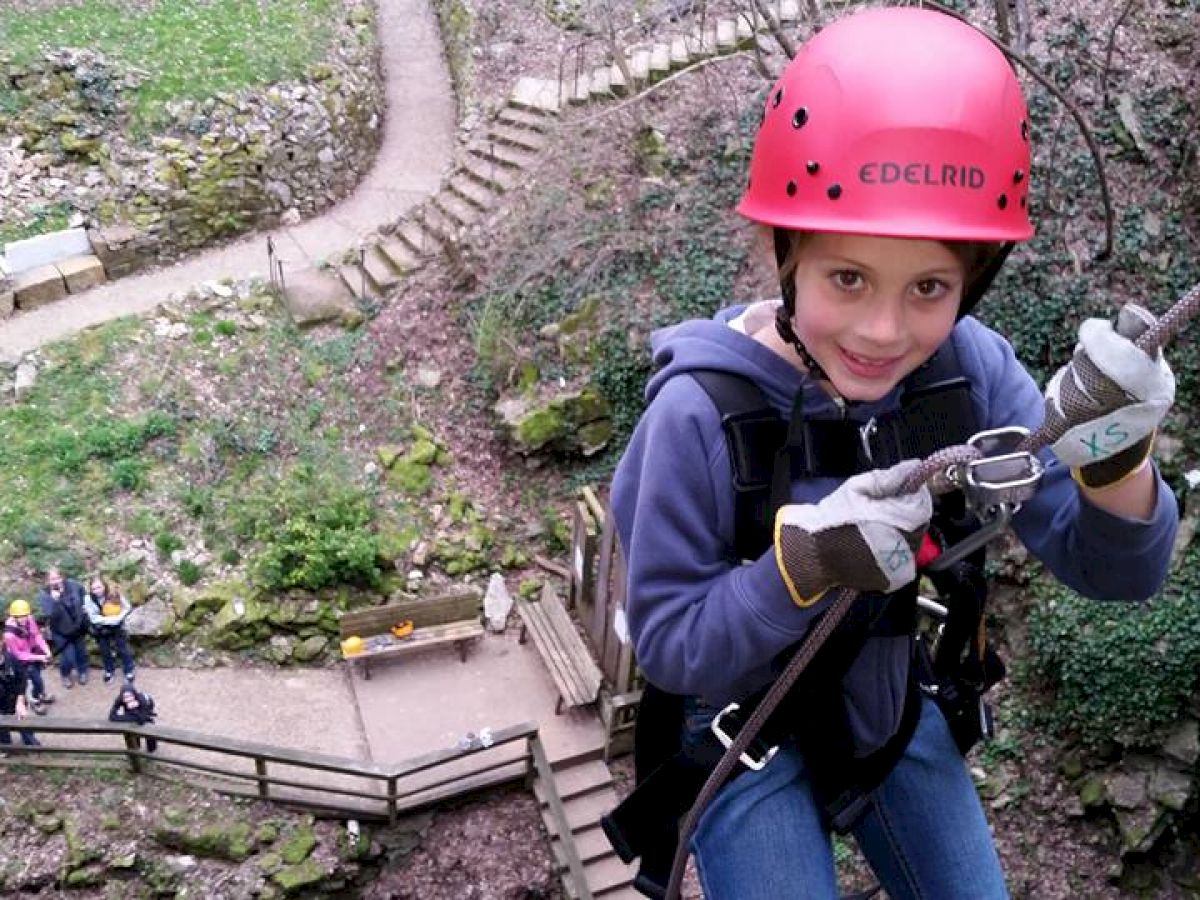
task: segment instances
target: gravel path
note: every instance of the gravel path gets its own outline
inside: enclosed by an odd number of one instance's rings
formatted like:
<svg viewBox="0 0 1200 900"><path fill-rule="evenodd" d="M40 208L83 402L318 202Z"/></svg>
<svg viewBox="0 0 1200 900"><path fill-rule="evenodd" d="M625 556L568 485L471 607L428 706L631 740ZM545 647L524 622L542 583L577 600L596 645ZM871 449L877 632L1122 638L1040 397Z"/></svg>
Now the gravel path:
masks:
<svg viewBox="0 0 1200 900"><path fill-rule="evenodd" d="M376 0L387 106L382 144L374 166L355 192L330 210L299 225L271 232L286 273L310 267L315 261L350 248L365 234L394 219L438 189L452 158L457 133L456 106L436 20L427 0ZM150 311L175 292L183 292L203 282L229 277L267 276L267 233L257 233L233 243L198 254L174 265L112 282L0 322L0 361L12 363L38 346L113 318Z"/></svg>

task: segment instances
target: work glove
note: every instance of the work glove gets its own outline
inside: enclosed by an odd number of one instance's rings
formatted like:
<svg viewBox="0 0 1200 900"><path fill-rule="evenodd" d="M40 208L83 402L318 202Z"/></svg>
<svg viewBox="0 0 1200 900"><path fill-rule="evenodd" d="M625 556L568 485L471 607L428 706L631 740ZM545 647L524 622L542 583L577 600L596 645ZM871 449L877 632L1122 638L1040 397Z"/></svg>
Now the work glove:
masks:
<svg viewBox="0 0 1200 900"><path fill-rule="evenodd" d="M803 608L812 605L831 587L842 586L864 591L893 592L916 579L915 553L928 526L932 511L932 499L927 486L907 495L901 492L903 483L920 464L910 460L885 470L872 471L852 477L817 504L789 504L780 508L775 519L775 551L777 564L794 602Z"/></svg>
<svg viewBox="0 0 1200 900"><path fill-rule="evenodd" d="M1118 314L1116 325L1104 319L1087 319L1081 326L1073 359L1057 372L1046 388L1046 422L1063 433L1050 447L1059 460L1074 470L1077 480L1089 487L1101 487L1119 482L1138 469L1150 454L1155 431L1174 399L1175 379L1160 350L1149 356L1132 342L1156 321L1148 310L1128 302Z"/></svg>

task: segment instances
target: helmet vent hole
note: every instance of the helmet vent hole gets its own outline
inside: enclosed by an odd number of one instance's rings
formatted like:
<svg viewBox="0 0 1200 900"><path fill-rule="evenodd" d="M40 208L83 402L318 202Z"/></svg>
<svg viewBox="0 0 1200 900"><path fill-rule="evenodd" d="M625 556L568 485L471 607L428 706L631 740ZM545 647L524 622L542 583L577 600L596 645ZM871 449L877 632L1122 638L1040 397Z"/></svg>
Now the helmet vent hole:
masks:
<svg viewBox="0 0 1200 900"><path fill-rule="evenodd" d="M998 198L997 203L998 203L998 207L1002 210L1006 208L1008 204L1008 199L1005 194L1001 194Z"/></svg>
<svg viewBox="0 0 1200 900"><path fill-rule="evenodd" d="M1027 120L1022 120L1020 124L1020 132L1022 140L1028 142L1029 138L1029 126Z"/></svg>
<svg viewBox="0 0 1200 900"><path fill-rule="evenodd" d="M781 87L774 93L772 100L772 107L774 108L779 106L782 100L783 96L783 91Z"/></svg>
<svg viewBox="0 0 1200 900"><path fill-rule="evenodd" d="M842 194L842 187L838 184L832 184L827 190L828 197L832 200L838 199Z"/></svg>
<svg viewBox="0 0 1200 900"><path fill-rule="evenodd" d="M806 165L806 171L811 175L816 175L820 169L820 165L817 161L809 160Z"/></svg>
<svg viewBox="0 0 1200 900"><path fill-rule="evenodd" d="M803 127L807 123L809 116L807 109L804 107L799 107L793 115L792 122L793 127L798 129Z"/></svg>
<svg viewBox="0 0 1200 900"><path fill-rule="evenodd" d="M1022 209L1026 208L1026 197L1022 196L1019 200L1019 204Z"/></svg>
<svg viewBox="0 0 1200 900"><path fill-rule="evenodd" d="M1020 183L1025 178L1025 173L1021 170L1016 170L1013 175L1013 180L1014 184Z"/></svg>
<svg viewBox="0 0 1200 900"><path fill-rule="evenodd" d="M797 189L797 185L795 181L788 181L786 188L786 192L789 197L795 196Z"/></svg>

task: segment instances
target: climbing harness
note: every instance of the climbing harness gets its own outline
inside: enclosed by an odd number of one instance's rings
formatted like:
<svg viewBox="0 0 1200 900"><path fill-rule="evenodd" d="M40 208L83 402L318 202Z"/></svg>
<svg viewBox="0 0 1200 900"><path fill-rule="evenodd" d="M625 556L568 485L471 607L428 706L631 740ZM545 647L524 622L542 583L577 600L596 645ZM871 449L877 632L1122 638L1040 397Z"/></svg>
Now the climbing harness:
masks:
<svg viewBox="0 0 1200 900"><path fill-rule="evenodd" d="M830 605L806 636L785 669L732 740L704 783L699 795L679 827L677 846L666 891L661 895L670 900L677 900L686 864L690 840L701 815L716 792L726 783L742 755L756 738L764 723L858 601L859 593L849 588L837 588ZM904 485L903 491L914 491L927 481L935 491L965 480L964 468L984 458L985 447L965 445L938 451L926 458ZM1134 342L1147 354L1154 354L1174 337L1200 310L1200 283L1190 289L1163 315ZM1043 427L1021 439L1015 450L1032 455L1058 438L1056 428ZM1005 488L1007 478L994 483L985 481L983 487Z"/></svg>
<svg viewBox="0 0 1200 900"><path fill-rule="evenodd" d="M775 751L772 715L783 706L806 669L829 677L829 656L816 657L823 647L835 648L846 635L841 626L864 616L856 607L870 606L871 597L849 588L834 588L831 604L805 636L775 682L754 703L729 705L713 720L713 734L722 751L718 760L665 768L666 774L651 771L657 758L644 758L641 747L634 750L640 788L643 775L664 779L666 790L654 792L654 798L677 795L696 798L688 810L667 810L668 834L675 844L669 878L661 852L663 818L634 793L604 820L605 833L626 863L642 856L635 887L648 895L677 900L692 836L709 801L739 770L767 767ZM1046 424L1032 433L1018 427L975 433L966 443L931 452L901 488L912 493L927 482L936 495L957 490L981 525L968 536L957 536L926 559L923 570L941 591L946 589L956 601L971 594L971 576L963 565L1036 493L1043 470L1036 453L1061 435ZM971 617L950 618L954 606L912 595L911 604L942 619L933 636L916 641L919 690L937 702L962 752L991 731L990 711L982 700L983 692L1003 676L1003 666L977 629L963 628ZM1195 285L1134 342L1144 352L1154 354L1200 309L1200 284ZM670 739L666 722L678 722L681 698L648 687L640 713L661 713L659 739ZM827 803L826 813L834 827L857 816L856 793ZM741 452L730 442L736 477L754 471L744 445ZM763 504L761 477L754 491L738 491L738 505ZM765 423L744 412L721 416L728 434L733 421L748 420L761 429ZM793 461L804 444L793 439L794 422L788 429L788 447ZM902 737L910 725L912 702L907 704L897 735ZM876 431L864 426L859 432L865 442L875 435Z"/></svg>

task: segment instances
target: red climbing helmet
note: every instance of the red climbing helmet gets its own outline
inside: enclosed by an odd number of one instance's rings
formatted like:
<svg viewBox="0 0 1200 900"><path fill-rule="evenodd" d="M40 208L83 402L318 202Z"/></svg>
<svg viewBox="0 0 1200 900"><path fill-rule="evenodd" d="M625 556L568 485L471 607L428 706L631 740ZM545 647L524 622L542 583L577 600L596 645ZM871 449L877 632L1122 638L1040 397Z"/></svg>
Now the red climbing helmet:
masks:
<svg viewBox="0 0 1200 900"><path fill-rule="evenodd" d="M947 14L916 8L883 8L857 13L826 27L803 46L769 93L752 156L749 185L737 210L752 221L787 229L938 239L1004 242L1026 240L1034 234L1027 212L1030 160L1028 115L1016 74L1002 52L982 33Z"/></svg>

